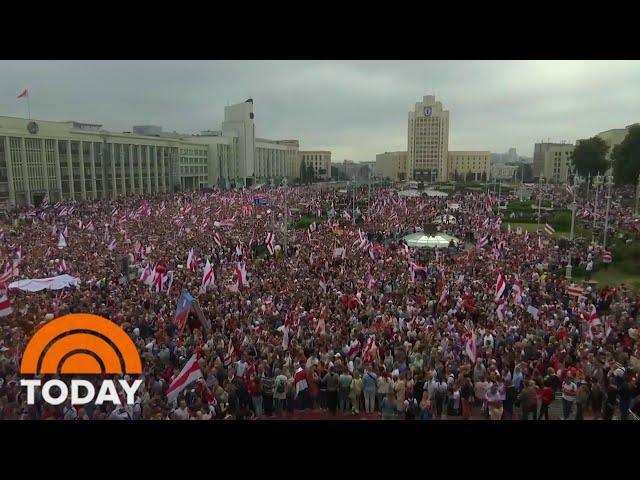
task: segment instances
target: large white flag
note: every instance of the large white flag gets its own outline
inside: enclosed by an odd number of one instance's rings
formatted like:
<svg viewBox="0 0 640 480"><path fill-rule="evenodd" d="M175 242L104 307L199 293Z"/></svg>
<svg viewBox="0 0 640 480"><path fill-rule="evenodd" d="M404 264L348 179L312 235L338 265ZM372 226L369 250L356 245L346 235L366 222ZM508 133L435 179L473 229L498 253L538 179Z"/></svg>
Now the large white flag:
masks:
<svg viewBox="0 0 640 480"><path fill-rule="evenodd" d="M203 377L201 370L197 361L197 356L194 354L189 360L179 374L171 383L167 392L167 399L171 402L175 402L180 392L181 392L190 384Z"/></svg>
<svg viewBox="0 0 640 480"><path fill-rule="evenodd" d="M214 271L212 266L209 260L207 260L204 270L202 282L200 289L200 293L205 293L209 285L212 284L215 279Z"/></svg>
<svg viewBox="0 0 640 480"><path fill-rule="evenodd" d="M66 247L67 245L67 243L65 237L62 232L61 232L59 236L59 240L57 246L57 247L61 249Z"/></svg>

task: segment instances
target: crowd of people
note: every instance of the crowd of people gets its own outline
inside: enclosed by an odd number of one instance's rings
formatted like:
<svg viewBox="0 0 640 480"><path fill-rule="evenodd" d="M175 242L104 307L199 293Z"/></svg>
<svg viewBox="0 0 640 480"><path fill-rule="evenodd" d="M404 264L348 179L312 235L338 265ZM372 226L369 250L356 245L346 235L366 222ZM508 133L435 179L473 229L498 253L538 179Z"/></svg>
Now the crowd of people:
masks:
<svg viewBox="0 0 640 480"><path fill-rule="evenodd" d="M508 220L492 209L486 192L452 194L449 198L401 197L391 190L361 191L354 202L334 191L283 187L260 192L259 202L252 191L175 193L159 196L64 202L8 212L2 222L0 252L6 265L3 279L7 285L19 279L48 278L67 272L81 283L64 289L29 292L9 287L10 313L0 319L0 419L150 419L197 420L292 418L301 411L317 411L326 418L357 415L386 419L549 419L550 404L562 403L562 419L628 419L640 405L640 297L624 285L613 288L567 280L562 269L570 259L577 264L601 261L604 251L594 245L559 247L556 237L510 228ZM143 365L142 383L134 405L49 405L37 393L35 405L28 405L19 370L22 351L35 331L51 319L73 312L90 312L112 320L128 333L138 349ZM464 242L464 248L416 249L401 241L405 234L421 230L445 212L457 221L439 226ZM174 396L166 393L187 362L195 356L202 375ZM184 322L177 321L178 300L185 290L198 302ZM205 282L207 264L213 272Z"/></svg>

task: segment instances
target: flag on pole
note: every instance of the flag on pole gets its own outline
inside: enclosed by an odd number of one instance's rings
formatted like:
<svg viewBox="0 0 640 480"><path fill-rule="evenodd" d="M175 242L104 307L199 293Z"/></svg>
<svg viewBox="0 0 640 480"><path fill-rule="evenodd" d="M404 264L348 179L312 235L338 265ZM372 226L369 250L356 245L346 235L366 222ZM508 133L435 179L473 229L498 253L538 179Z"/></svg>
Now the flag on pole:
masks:
<svg viewBox="0 0 640 480"><path fill-rule="evenodd" d="M502 274L498 272L498 275L495 290L495 301L497 302L501 299L503 294L504 294L506 287L506 282Z"/></svg>
<svg viewBox="0 0 640 480"><path fill-rule="evenodd" d="M198 363L196 354L194 354L188 361L178 375L172 382L170 385L166 395L169 402L175 402L180 392L186 389L187 386L199 379L204 377L203 376Z"/></svg>
<svg viewBox="0 0 640 480"><path fill-rule="evenodd" d="M231 365L232 361L232 356L235 351L235 348L230 338L229 340L227 350L224 359L224 365L225 367L229 367Z"/></svg>
<svg viewBox="0 0 640 480"><path fill-rule="evenodd" d="M64 234L61 232L60 231L57 247L61 249L66 247L67 245L67 243Z"/></svg>
<svg viewBox="0 0 640 480"><path fill-rule="evenodd" d="M554 232L555 234L555 229L550 225L547 223L545 223L544 229L547 234L552 235Z"/></svg>
<svg viewBox="0 0 640 480"><path fill-rule="evenodd" d="M488 244L488 235L486 235L480 239L477 244L478 248L482 248Z"/></svg>
<svg viewBox="0 0 640 480"><path fill-rule="evenodd" d="M265 240L265 242L268 252L269 250L270 255L274 255L273 238L273 233L267 233Z"/></svg>
<svg viewBox="0 0 640 480"><path fill-rule="evenodd" d="M10 315L13 311L11 303L8 297L6 284L0 282L0 317L4 317Z"/></svg>
<svg viewBox="0 0 640 480"><path fill-rule="evenodd" d="M584 295L584 290L580 287L572 284L566 288L566 293L571 296L575 296L579 297Z"/></svg>
<svg viewBox="0 0 640 480"><path fill-rule="evenodd" d="M190 271L195 272L197 268L197 263L195 254L193 249L192 247L189 251L187 261L187 267Z"/></svg>
<svg viewBox="0 0 640 480"><path fill-rule="evenodd" d="M19 98L28 97L28 89L24 89L17 97L19 100Z"/></svg>
<svg viewBox="0 0 640 480"><path fill-rule="evenodd" d="M476 336L475 331L472 330L471 334L468 338L465 345L465 350L471 362L475 364L477 359L476 344Z"/></svg>
<svg viewBox="0 0 640 480"><path fill-rule="evenodd" d="M236 268L237 280L237 284L238 288L244 286L248 286L249 284L247 277L246 267L243 261L243 263L238 262Z"/></svg>
<svg viewBox="0 0 640 480"><path fill-rule="evenodd" d="M174 318L174 323L178 326L179 330L183 329L186 323L187 318L189 314L194 299L188 291L183 290L181 295L178 300L177 307Z"/></svg>
<svg viewBox="0 0 640 480"><path fill-rule="evenodd" d="M202 294L206 292L208 286L215 281L215 277L213 268L208 259L207 261L204 270L202 282L200 289L200 293Z"/></svg>

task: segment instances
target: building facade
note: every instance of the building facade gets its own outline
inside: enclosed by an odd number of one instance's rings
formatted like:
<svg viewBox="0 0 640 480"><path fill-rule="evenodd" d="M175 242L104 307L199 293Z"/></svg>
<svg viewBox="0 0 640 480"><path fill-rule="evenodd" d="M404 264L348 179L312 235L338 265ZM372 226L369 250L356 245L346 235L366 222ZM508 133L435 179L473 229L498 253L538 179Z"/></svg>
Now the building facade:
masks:
<svg viewBox="0 0 640 480"><path fill-rule="evenodd" d="M539 177L542 175L548 182L555 183L564 183L568 181L572 170L571 161L574 148L574 144L560 143L536 143L534 147L533 172L533 177Z"/></svg>
<svg viewBox="0 0 640 480"><path fill-rule="evenodd" d="M448 151L448 166L449 180L458 181L474 181L485 180L489 178L491 173L491 152L487 151Z"/></svg>
<svg viewBox="0 0 640 480"><path fill-rule="evenodd" d="M311 165L314 171L315 178L319 180L329 180L331 177L331 151L299 151L300 161L300 167L303 163L305 166Z"/></svg>
<svg viewBox="0 0 640 480"><path fill-rule="evenodd" d="M495 164L491 168L491 179L498 180L514 180L517 172L520 167L515 165Z"/></svg>
<svg viewBox="0 0 640 480"><path fill-rule="evenodd" d="M422 101L415 104L414 110L409 112L408 117L408 174L409 178L431 182L448 180L448 152L449 130L449 111L443 109L442 102L436 101L435 96L424 96Z"/></svg>
<svg viewBox="0 0 640 480"><path fill-rule="evenodd" d="M37 205L47 195L51 201L66 199L99 199L131 194L150 194L172 191L179 178L178 170L180 150L179 142L165 139L107 132L99 125L74 122L53 122L0 116L0 203L7 205Z"/></svg>
<svg viewBox="0 0 640 480"><path fill-rule="evenodd" d="M221 131L206 130L196 135L163 132L161 126L147 125L133 127L133 132L116 133L103 129L102 125L74 122L58 122L9 117L0 117L0 205L37 205L47 195L50 200L113 198L120 195L165 193L177 190L193 190L216 186L224 188L252 186L258 182L278 183L286 176L291 181L299 178L301 157L298 140L268 140L255 137L253 102L250 98L246 102L226 107ZM307 152L321 157L316 164L318 178L330 178L331 152Z"/></svg>
<svg viewBox="0 0 640 480"><path fill-rule="evenodd" d="M395 152L387 152L376 155L376 159L374 171L375 176L385 179L389 179L393 181L404 181L408 179L408 151L397 151Z"/></svg>

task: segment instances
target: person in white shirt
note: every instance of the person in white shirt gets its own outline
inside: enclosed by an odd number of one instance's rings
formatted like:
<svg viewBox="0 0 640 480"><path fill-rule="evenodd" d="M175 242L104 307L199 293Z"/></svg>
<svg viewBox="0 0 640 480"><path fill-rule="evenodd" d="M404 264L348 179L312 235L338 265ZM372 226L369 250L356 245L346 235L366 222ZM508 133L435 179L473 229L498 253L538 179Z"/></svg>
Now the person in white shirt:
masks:
<svg viewBox="0 0 640 480"><path fill-rule="evenodd" d="M502 418L503 410L503 397L498 385L495 381L487 391L485 395L485 401L488 409L489 415L490 420L499 420Z"/></svg>
<svg viewBox="0 0 640 480"><path fill-rule="evenodd" d="M181 400L180 403L179 407L175 409L172 413L172 416L174 420L188 420L189 418L189 412L185 400Z"/></svg>
<svg viewBox="0 0 640 480"><path fill-rule="evenodd" d="M563 415L562 419L567 421L570 417L572 412L573 405L576 401L577 390L577 386L573 380L573 375L569 372L565 380L562 385L562 393Z"/></svg>

